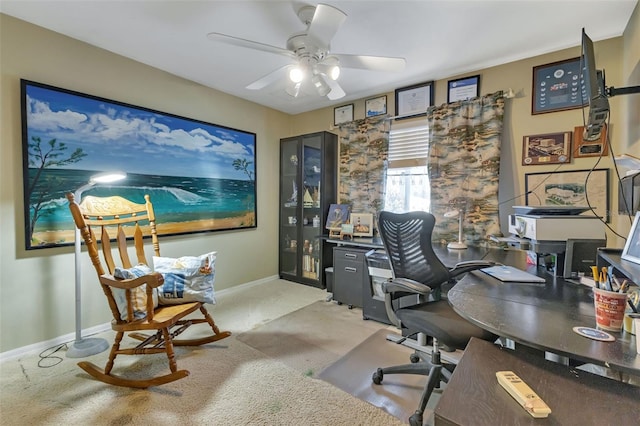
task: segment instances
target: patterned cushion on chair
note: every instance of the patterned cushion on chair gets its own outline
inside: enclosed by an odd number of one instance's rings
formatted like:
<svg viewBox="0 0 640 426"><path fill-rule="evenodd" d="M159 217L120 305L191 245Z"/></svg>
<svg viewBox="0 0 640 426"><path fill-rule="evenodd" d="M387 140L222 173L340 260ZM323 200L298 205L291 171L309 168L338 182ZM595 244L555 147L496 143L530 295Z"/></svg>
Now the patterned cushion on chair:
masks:
<svg viewBox="0 0 640 426"><path fill-rule="evenodd" d="M132 299L134 315L134 319L141 319L146 317L146 284L132 290ZM148 274L153 271L145 264L140 264L128 269L117 267L114 270L114 277L120 279L134 279ZM112 291L122 320L127 320L127 303L124 289L112 288ZM153 306L158 307L158 298L156 289L154 289L153 296Z"/></svg>
<svg viewBox="0 0 640 426"><path fill-rule="evenodd" d="M215 303L214 289L215 269L216 252L211 252L200 256L185 256L178 258L153 257L154 270L162 274L165 280L164 285L158 288L159 304L164 305L179 304L189 302Z"/></svg>

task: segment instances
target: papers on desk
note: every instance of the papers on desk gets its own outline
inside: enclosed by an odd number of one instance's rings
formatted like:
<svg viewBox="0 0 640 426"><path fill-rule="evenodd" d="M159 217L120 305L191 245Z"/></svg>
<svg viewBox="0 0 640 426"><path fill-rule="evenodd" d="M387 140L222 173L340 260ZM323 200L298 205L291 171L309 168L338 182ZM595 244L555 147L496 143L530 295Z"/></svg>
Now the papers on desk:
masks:
<svg viewBox="0 0 640 426"><path fill-rule="evenodd" d="M546 283L545 279L511 266L501 265L480 269L480 270L497 279L503 282L524 283Z"/></svg>

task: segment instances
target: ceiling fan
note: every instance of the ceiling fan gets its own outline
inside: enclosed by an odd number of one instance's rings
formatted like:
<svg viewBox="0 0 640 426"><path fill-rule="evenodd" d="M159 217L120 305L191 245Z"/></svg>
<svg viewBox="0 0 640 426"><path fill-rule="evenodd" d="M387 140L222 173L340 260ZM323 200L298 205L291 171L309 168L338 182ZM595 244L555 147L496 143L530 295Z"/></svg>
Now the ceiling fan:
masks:
<svg viewBox="0 0 640 426"><path fill-rule="evenodd" d="M262 43L215 32L210 33L206 36L211 40L238 46L282 55L290 58L292 62L268 74L248 85L247 89L258 90L268 86L288 76L286 90L289 95L296 97L303 93L314 92L331 100L343 98L346 94L337 81L341 68L350 68L381 71L398 71L403 70L406 62L404 58L342 54L330 54L330 42L348 15L334 7L324 4L319 4L315 6L303 6L297 13L298 17L308 27L305 31L291 35L286 44L286 49Z"/></svg>

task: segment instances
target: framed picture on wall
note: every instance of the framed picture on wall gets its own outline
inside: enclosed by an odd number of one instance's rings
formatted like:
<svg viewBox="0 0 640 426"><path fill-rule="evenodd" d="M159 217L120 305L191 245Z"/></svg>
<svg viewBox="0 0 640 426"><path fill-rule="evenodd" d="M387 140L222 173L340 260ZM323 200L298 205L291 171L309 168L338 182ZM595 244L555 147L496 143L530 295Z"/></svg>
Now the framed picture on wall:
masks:
<svg viewBox="0 0 640 426"><path fill-rule="evenodd" d="M563 206L591 206L597 216L602 217L606 222L610 222L609 195L609 169L596 169L592 170L578 170L532 173L525 174L526 206L546 206L550 205Z"/></svg>
<svg viewBox="0 0 640 426"><path fill-rule="evenodd" d="M583 139L584 131L584 126L578 126L574 128L573 145L573 158L606 156L608 155L607 136L607 128L606 123L602 130L600 138L594 141L586 141Z"/></svg>
<svg viewBox="0 0 640 426"><path fill-rule="evenodd" d="M336 125L347 122L353 121L354 117L354 103L334 108L334 125Z"/></svg>
<svg viewBox="0 0 640 426"><path fill-rule="evenodd" d="M395 111L396 119L403 119L427 114L426 113L428 108L434 104L434 81L427 82L401 88L395 90Z"/></svg>
<svg viewBox="0 0 640 426"><path fill-rule="evenodd" d="M128 174L125 183L117 187L95 185L85 190L83 195L109 196L118 195L131 200L144 200L145 195L151 195L157 217L162 218L157 225L159 235L173 235L257 227L256 180L256 133L244 131L30 81L21 80L23 140L23 177L26 250L74 244L74 224L66 202L62 202L67 192L83 187L99 172L120 171Z"/></svg>
<svg viewBox="0 0 640 426"><path fill-rule="evenodd" d="M571 156L571 132L557 133L523 136L523 142L522 165L556 164L559 163L569 163Z"/></svg>
<svg viewBox="0 0 640 426"><path fill-rule="evenodd" d="M580 108L588 104L590 93L588 86L584 84L582 77L580 57L569 59L533 67L532 96L532 115L538 114Z"/></svg>
<svg viewBox="0 0 640 426"><path fill-rule="evenodd" d="M448 81L447 103L474 98L479 96L479 91L480 75L476 75L474 76L461 78Z"/></svg>
<svg viewBox="0 0 640 426"><path fill-rule="evenodd" d="M365 100L365 117L370 117L387 114L387 99L386 95L382 95L384 96L380 96L373 98Z"/></svg>

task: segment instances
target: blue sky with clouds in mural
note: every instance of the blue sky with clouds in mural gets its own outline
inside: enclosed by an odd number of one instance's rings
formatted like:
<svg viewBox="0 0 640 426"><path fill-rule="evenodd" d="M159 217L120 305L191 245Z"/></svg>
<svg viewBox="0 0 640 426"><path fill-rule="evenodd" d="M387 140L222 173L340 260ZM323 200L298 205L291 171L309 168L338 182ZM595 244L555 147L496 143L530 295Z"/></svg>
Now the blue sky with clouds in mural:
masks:
<svg viewBox="0 0 640 426"><path fill-rule="evenodd" d="M242 171L235 169L232 164L235 159L243 159L252 163L249 168L255 178L255 134L110 101L38 85L27 85L25 110L27 122L28 140L37 135L45 143L54 138L67 144L69 154L79 147L88 155L68 168L100 171L116 169L143 174L169 176L182 176L247 180L248 176Z"/></svg>

